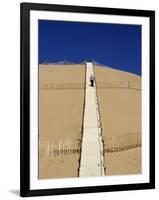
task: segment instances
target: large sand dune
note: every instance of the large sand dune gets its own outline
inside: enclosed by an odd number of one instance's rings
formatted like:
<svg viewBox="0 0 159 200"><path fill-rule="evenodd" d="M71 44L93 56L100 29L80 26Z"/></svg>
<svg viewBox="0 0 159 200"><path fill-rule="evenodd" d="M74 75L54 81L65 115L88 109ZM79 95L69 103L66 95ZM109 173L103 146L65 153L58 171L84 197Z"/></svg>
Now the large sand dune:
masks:
<svg viewBox="0 0 159 200"><path fill-rule="evenodd" d="M83 115L84 89L80 86L85 84L85 65L73 65L69 66L65 65L40 65L39 68L39 135L39 179L50 178L78 177L79 159L80 155L79 152L75 151L68 150L68 148L73 150L78 147L78 139L81 139L81 134ZM71 83L71 87L75 85L75 88L71 89L70 85Z"/></svg>
<svg viewBox="0 0 159 200"><path fill-rule="evenodd" d="M53 178L78 177L79 165L82 128L83 118L85 91L85 65L39 65L39 179ZM107 67L103 67L95 66L94 69L97 86L97 92L99 104L99 109L101 118L102 136L103 137L105 153L104 154L105 166L106 170L104 174L109 175L132 174L141 173L141 77L133 74L117 70Z"/></svg>
<svg viewBox="0 0 159 200"><path fill-rule="evenodd" d="M97 89L101 119L102 127L102 132L106 151L105 155L105 159L106 175L124 174L128 174L141 173L141 115L141 77L133 74L117 70L111 68L107 68L95 66L95 74L97 85ZM135 146L138 146L137 150L134 149ZM121 152L114 152L119 151Z"/></svg>

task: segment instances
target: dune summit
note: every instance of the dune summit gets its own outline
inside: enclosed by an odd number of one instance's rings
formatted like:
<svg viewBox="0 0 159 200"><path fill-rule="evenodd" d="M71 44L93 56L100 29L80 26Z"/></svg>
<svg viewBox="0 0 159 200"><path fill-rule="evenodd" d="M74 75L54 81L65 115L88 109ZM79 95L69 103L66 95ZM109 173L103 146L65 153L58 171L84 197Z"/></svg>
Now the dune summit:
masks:
<svg viewBox="0 0 159 200"><path fill-rule="evenodd" d="M85 109L86 81L86 64L80 64L74 65L72 64L40 64L39 67L39 179L52 178L78 177L81 158L81 151L83 136L84 113ZM102 67L96 64L93 66L96 83L96 94L98 102L97 102L99 111L100 125L102 137L105 175L136 174L141 172L141 77L134 74L117 70L107 67Z"/></svg>

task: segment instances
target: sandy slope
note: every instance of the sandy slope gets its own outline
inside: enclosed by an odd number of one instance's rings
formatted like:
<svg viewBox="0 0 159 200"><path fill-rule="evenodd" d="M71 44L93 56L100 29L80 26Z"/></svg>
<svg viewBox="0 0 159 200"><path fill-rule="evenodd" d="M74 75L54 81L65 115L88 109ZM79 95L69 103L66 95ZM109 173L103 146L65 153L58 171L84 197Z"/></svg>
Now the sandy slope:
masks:
<svg viewBox="0 0 159 200"><path fill-rule="evenodd" d="M79 152L67 153L69 152L56 153L52 153L52 146L58 150L60 146L57 146L58 141L63 144L62 148L65 148L68 144L67 139L73 140L71 138L80 139L81 137L81 130L83 113L84 91L83 85L85 84L85 65L40 65L39 68L39 140L39 178L53 178L76 177L78 176L79 161L80 156ZM133 74L109 68L97 67L96 65L95 70L95 74L97 85L97 89L102 127L102 131L105 147L108 148L126 146L139 141L141 132L141 89L129 89L127 83L135 83L135 87L140 88L141 86L141 78ZM106 152L105 155L105 159L106 175L132 174L141 173L141 147L135 148L123 151L110 153ZM117 87L119 88L101 88L102 84L109 83L107 86L114 85L126 86L125 88ZM77 144L73 147L71 143L71 148L77 148Z"/></svg>
<svg viewBox="0 0 159 200"><path fill-rule="evenodd" d="M40 67L39 75L39 79L40 83L75 83L81 83L85 81L84 73L85 69L85 65L51 65L53 64L47 65L42 64L38 67Z"/></svg>
<svg viewBox="0 0 159 200"><path fill-rule="evenodd" d="M64 148L66 138L67 139L75 138L77 139L81 138L81 131L83 111L84 89L63 89L59 88L55 89L43 89L39 91L39 137L40 141L39 156L39 178L54 178L75 177L78 175L79 159L79 153L61 153L57 155L53 154L50 149L50 154L48 154L47 149L47 144L50 147L59 141L63 144L62 148ZM75 84L73 83L80 84L85 82L85 65L73 65L69 66L63 65L58 66L48 65L39 65L39 85L46 84L51 85L64 83L64 85L69 84L67 83ZM60 148L57 145L56 149Z"/></svg>
<svg viewBox="0 0 159 200"><path fill-rule="evenodd" d="M130 82L137 83L138 86L141 85L141 79L139 76L129 73L109 68L97 67L96 65L95 70L95 75L98 87L97 88L98 97L99 101L99 107L100 111L104 142L106 148L116 146L127 146L133 143L140 142L141 126L141 90L132 89L126 88L100 88L99 82L110 82L114 83L123 82ZM106 175L123 174L132 174L141 172L141 149L140 147L137 149L127 150L120 152L109 153L105 153L105 159ZM135 164L133 163L136 159Z"/></svg>
<svg viewBox="0 0 159 200"><path fill-rule="evenodd" d="M117 175L137 174L141 172L141 148L139 147L135 148L130 150L113 153L106 153L105 157L108 164L106 167L106 175Z"/></svg>

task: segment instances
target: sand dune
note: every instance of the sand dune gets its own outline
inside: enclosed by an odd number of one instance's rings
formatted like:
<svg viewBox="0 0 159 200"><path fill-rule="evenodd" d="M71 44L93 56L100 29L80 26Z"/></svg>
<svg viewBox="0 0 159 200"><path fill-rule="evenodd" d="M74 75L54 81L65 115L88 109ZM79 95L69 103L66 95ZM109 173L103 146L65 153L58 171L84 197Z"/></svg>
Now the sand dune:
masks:
<svg viewBox="0 0 159 200"><path fill-rule="evenodd" d="M141 142L141 90L132 89L128 88L113 87L103 88L97 87L98 98L99 102L99 106L101 117L102 128L102 132L104 140L105 148L109 147L113 149L113 146L118 147L123 147L130 146ZM132 174L141 172L141 148L139 147L137 151L133 149L120 152L116 152L112 153L106 152L105 155L105 159L106 175L125 174ZM122 81L124 82L128 82L130 81L139 85L141 85L141 77L133 74L109 68L105 68L97 66L95 68L95 74L97 86L99 82L108 82L117 83ZM134 166L134 159L137 160Z"/></svg>
<svg viewBox="0 0 159 200"><path fill-rule="evenodd" d="M85 69L85 65L80 64L74 65L51 65L53 64L46 65L43 64L39 65L39 67L40 71L39 72L39 82L42 83L78 83L84 83L85 81L85 75L84 77Z"/></svg>
<svg viewBox="0 0 159 200"><path fill-rule="evenodd" d="M105 156L107 164L106 167L106 175L122 175L137 174L141 173L141 148L139 147L133 149L119 152L113 153L107 153Z"/></svg>
<svg viewBox="0 0 159 200"><path fill-rule="evenodd" d="M52 178L78 177L80 153L80 141L82 132L84 95L85 77L85 65L39 65L39 179ZM97 91L99 103L99 107L101 119L102 135L104 141L105 151L104 157L105 161L106 175L134 174L141 173L141 77L133 74L117 70L107 67L103 67L95 66L94 68L97 87ZM67 151L65 150L71 148L71 150Z"/></svg>
<svg viewBox="0 0 159 200"><path fill-rule="evenodd" d="M97 82L113 82L128 81L132 81L139 82L137 81L141 82L141 77L132 73L127 72L115 69L108 67L102 67L95 65L94 68L95 68L96 78Z"/></svg>
<svg viewBox="0 0 159 200"><path fill-rule="evenodd" d="M68 144L74 139L81 139L81 131L83 116L84 89L71 89L67 88L47 89L43 88L42 90L39 90L39 141L40 143L39 148L40 152L39 163L39 179L50 178L78 177L79 157L80 156L79 152L69 152L61 151L65 148L73 148L72 143ZM39 65L39 84L46 84L51 85L64 83L64 85L68 84L78 84L85 83L85 65L67 66ZM53 154L52 150L59 150L59 147L61 153L57 154ZM60 85L61 88L63 85ZM59 143L56 142L59 141Z"/></svg>

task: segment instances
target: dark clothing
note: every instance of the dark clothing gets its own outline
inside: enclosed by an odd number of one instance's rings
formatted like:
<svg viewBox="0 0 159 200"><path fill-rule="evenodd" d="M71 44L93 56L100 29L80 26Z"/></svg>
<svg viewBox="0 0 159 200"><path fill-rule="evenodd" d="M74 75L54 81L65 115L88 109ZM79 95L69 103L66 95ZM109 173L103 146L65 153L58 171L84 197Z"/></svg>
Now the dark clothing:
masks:
<svg viewBox="0 0 159 200"><path fill-rule="evenodd" d="M94 87L94 83L95 79L93 75L91 75L90 78L91 86Z"/></svg>
<svg viewBox="0 0 159 200"><path fill-rule="evenodd" d="M94 80L90 80L91 82L91 86L94 87Z"/></svg>

